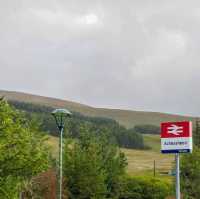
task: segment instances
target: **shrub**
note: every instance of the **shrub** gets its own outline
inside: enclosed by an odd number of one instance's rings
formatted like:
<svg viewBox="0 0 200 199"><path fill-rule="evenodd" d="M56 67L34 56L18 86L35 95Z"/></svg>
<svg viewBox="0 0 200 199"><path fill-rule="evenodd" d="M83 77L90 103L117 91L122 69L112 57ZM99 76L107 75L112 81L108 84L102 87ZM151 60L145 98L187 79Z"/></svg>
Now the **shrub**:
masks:
<svg viewBox="0 0 200 199"><path fill-rule="evenodd" d="M200 194L200 185L199 187L200 181L200 149L196 147L193 152L192 154L186 154L182 156L181 161L181 185L182 191L184 194L185 198L194 199L195 199L199 198Z"/></svg>
<svg viewBox="0 0 200 199"><path fill-rule="evenodd" d="M171 194L171 185L163 180L157 178L149 177L126 177L122 179L120 189L120 195L119 199L164 199Z"/></svg>

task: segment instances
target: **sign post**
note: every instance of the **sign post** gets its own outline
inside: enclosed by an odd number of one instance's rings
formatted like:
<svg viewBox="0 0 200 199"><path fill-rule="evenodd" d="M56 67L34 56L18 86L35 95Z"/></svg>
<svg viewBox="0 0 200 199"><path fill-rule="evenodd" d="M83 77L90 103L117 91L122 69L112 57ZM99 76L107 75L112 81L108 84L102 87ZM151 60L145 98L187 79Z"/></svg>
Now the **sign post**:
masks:
<svg viewBox="0 0 200 199"><path fill-rule="evenodd" d="M180 163L179 157L179 153L177 153L175 154L176 164L176 199L180 199L180 167L179 163Z"/></svg>
<svg viewBox="0 0 200 199"><path fill-rule="evenodd" d="M182 122L169 122L161 123L161 152L166 154L170 153L174 153L175 154L176 166L176 199L180 199L180 166L179 153L191 153L192 151L192 122L186 121Z"/></svg>

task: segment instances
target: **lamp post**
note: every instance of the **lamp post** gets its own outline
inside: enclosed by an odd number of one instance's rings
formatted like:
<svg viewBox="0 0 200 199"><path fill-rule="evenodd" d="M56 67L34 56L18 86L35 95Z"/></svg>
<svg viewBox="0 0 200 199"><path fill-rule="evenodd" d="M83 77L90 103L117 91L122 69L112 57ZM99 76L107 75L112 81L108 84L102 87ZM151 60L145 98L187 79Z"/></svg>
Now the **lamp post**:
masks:
<svg viewBox="0 0 200 199"><path fill-rule="evenodd" d="M62 183L63 179L62 170L62 164L63 160L62 156L63 148L63 133L64 129L65 121L66 118L71 116L72 115L71 112L66 109L55 109L52 113L53 117L55 118L56 124L58 128L60 133L59 146L59 199L62 199Z"/></svg>

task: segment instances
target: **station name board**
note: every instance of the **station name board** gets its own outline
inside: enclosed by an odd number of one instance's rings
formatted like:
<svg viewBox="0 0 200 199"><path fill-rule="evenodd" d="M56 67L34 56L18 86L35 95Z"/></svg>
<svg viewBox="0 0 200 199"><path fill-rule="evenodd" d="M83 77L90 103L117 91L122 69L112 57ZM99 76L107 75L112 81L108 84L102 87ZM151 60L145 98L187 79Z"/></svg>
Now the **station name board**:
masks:
<svg viewBox="0 0 200 199"><path fill-rule="evenodd" d="M164 153L191 153L192 151L192 122L188 121L183 121L185 122L169 122L161 123L161 152Z"/></svg>

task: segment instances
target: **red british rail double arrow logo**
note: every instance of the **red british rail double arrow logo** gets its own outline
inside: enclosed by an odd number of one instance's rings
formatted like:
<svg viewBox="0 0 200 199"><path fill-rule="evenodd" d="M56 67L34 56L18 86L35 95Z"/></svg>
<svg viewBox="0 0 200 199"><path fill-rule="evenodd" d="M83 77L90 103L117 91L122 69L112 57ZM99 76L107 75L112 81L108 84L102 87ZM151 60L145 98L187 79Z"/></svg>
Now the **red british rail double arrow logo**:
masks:
<svg viewBox="0 0 200 199"><path fill-rule="evenodd" d="M191 125L192 125L191 122L187 121L182 121L184 122L170 122L162 123L161 126L161 138L165 138L186 137L191 137L192 135L191 128L192 130Z"/></svg>

